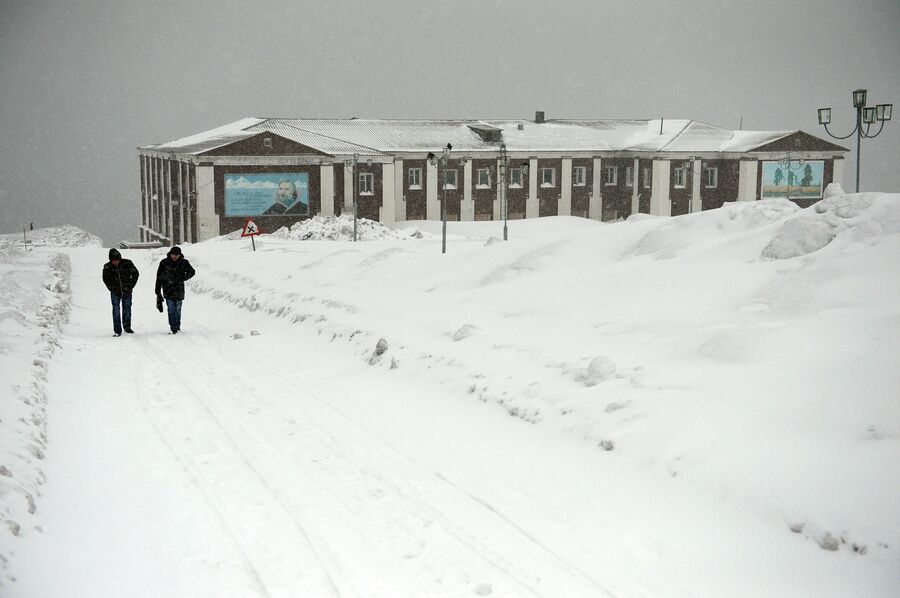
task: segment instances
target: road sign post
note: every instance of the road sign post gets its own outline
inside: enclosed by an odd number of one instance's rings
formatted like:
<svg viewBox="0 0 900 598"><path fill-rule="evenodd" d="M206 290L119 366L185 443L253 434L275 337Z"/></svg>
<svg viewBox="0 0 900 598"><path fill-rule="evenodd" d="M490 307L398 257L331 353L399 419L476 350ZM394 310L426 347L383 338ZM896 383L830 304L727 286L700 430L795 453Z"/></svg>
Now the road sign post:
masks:
<svg viewBox="0 0 900 598"><path fill-rule="evenodd" d="M242 232L241 237L250 237L254 253L255 251L255 242L254 237L262 233L261 230L252 217L248 217L245 222L243 228Z"/></svg>

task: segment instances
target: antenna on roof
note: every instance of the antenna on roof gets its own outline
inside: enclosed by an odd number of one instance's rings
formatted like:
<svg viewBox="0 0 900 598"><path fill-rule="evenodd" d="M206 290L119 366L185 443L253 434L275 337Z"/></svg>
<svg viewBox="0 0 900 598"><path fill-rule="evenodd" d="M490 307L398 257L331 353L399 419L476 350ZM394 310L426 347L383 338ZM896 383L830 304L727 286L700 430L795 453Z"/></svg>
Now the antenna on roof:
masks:
<svg viewBox="0 0 900 598"><path fill-rule="evenodd" d="M661 117L660 120L660 130L659 135L662 135L663 133L663 117Z"/></svg>
<svg viewBox="0 0 900 598"><path fill-rule="evenodd" d="M740 118L739 130L742 130L742 123L743 119L742 114Z"/></svg>

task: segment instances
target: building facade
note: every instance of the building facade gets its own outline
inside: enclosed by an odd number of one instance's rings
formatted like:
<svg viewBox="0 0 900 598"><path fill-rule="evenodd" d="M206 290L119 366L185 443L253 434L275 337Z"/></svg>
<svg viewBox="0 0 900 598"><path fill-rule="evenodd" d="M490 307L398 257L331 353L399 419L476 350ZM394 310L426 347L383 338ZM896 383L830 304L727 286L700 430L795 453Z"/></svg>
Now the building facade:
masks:
<svg viewBox="0 0 900 598"><path fill-rule="evenodd" d="M689 120L546 120L539 111L534 120L333 120L248 118L189 137L139 148L142 211L141 240L171 244L201 241L239 229L251 215L266 233L315 215L352 213L390 225L405 220L440 220L442 202L446 202L447 220L502 220L505 208L508 219L563 215L611 221L639 213L673 216L717 208L726 202L786 197L805 207L819 200L828 183L841 181L846 149L801 131L735 131Z"/></svg>

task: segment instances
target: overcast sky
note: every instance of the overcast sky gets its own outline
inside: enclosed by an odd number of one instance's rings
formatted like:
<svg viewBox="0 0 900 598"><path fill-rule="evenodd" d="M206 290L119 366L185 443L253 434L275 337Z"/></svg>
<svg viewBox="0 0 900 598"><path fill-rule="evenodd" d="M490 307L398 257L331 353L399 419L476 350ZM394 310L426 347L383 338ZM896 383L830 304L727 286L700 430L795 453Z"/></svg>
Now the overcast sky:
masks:
<svg viewBox="0 0 900 598"><path fill-rule="evenodd" d="M764 130L800 129L827 138L815 117L818 106L833 107L833 133L848 134L855 123L850 93L860 86L869 89L870 104L900 102L900 0L689 1L418 1L339 2L213 0L173 1L0 0L0 232L11 232L34 220L36 227L71 223L102 236L107 243L139 237L140 193L137 145L172 140L248 116L403 118L533 118L534 110L544 110L549 118L685 118L733 128ZM863 141L862 190L900 192L900 119L898 115L878 138ZM854 189L854 153L846 165L845 189ZM855 138L839 143L855 148Z"/></svg>

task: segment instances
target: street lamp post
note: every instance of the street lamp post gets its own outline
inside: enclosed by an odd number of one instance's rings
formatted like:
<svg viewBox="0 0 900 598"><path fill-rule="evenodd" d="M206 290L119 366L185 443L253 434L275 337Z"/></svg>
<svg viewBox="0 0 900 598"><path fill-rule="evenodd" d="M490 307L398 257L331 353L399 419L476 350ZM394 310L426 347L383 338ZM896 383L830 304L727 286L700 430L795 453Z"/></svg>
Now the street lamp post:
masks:
<svg viewBox="0 0 900 598"><path fill-rule="evenodd" d="M501 188L501 207L503 211L503 217L504 221L503 230L503 240L508 241L508 228L507 224L508 216L508 158L507 149L504 142L500 147L500 153L499 176Z"/></svg>
<svg viewBox="0 0 900 598"><path fill-rule="evenodd" d="M818 108L818 122L825 127L826 132L834 139L847 139L856 133L857 139L856 186L856 193L860 192L860 161L861 139L877 137L882 131L885 121L891 120L892 112L892 104L880 104L874 107L866 107L867 89L857 89L852 94L853 104L857 111L856 126L847 136L838 136L831 133L828 129L831 119L831 108ZM880 122L879 130L875 134L870 134L870 127L876 120ZM863 124L867 125L863 132Z"/></svg>
<svg viewBox="0 0 900 598"><path fill-rule="evenodd" d="M357 242L357 211L358 179L358 164L359 154L355 152L352 156L352 160L345 160L345 166L351 168L352 176L352 197L353 219L353 241Z"/></svg>
<svg viewBox="0 0 900 598"><path fill-rule="evenodd" d="M447 181L447 177L450 154L452 146L449 142L446 147L442 150L441 157L438 159L433 152L428 152L427 159L433 167L437 163L443 166L444 174L444 183L442 192L441 207L442 229L442 253L446 253L447 210L446 199Z"/></svg>
<svg viewBox="0 0 900 598"><path fill-rule="evenodd" d="M805 159L793 160L790 152L787 157L779 159L778 162L779 166L785 170L786 174L785 176L788 182L787 199L791 199L791 190L795 177L794 171L798 172L805 164ZM794 165L795 161L797 164L796 168Z"/></svg>

